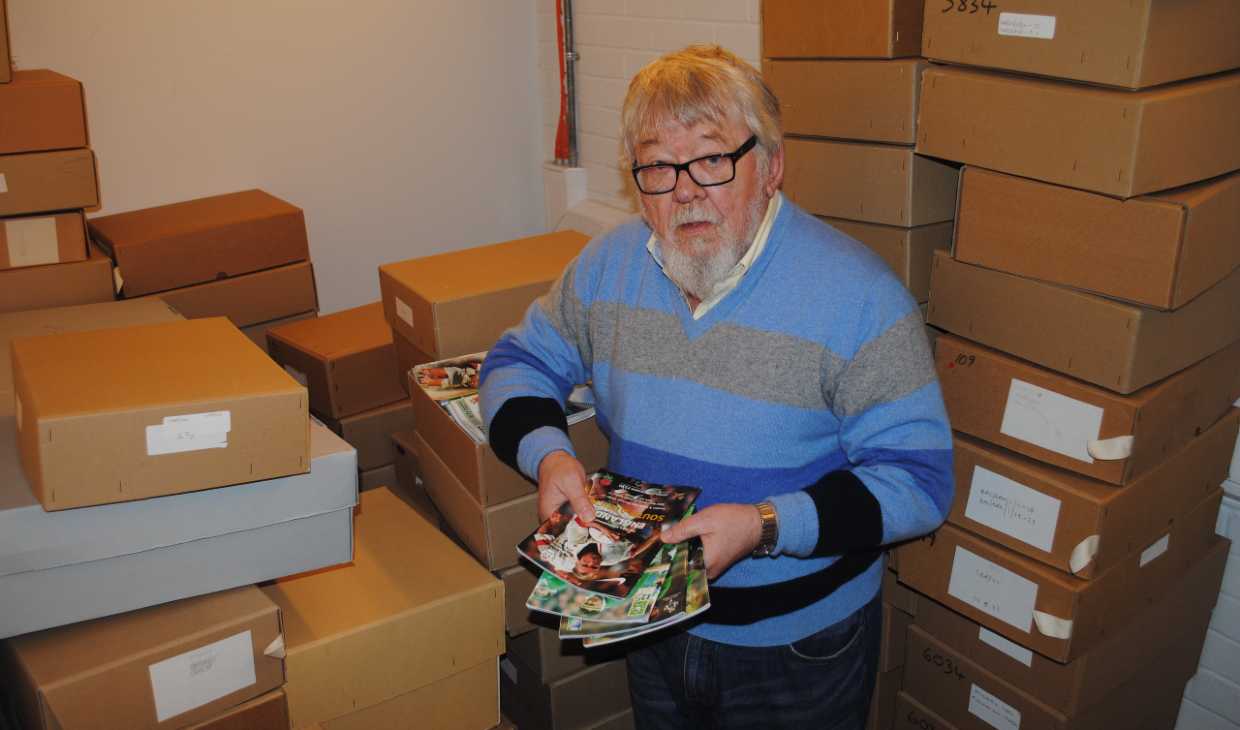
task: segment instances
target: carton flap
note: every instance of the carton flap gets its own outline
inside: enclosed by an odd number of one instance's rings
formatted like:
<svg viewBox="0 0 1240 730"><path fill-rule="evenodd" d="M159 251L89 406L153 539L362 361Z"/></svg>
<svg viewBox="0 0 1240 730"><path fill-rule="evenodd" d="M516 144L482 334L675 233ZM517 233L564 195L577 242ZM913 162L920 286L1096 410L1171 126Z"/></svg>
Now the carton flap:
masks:
<svg viewBox="0 0 1240 730"><path fill-rule="evenodd" d="M0 415L0 576L96 561L153 550L215 536L245 531L335 511L357 503L356 451L320 423L311 422L311 473L228 487L76 509L45 512L31 492L17 458L15 418Z"/></svg>
<svg viewBox="0 0 1240 730"><path fill-rule="evenodd" d="M293 347L307 352L325 361L358 352L382 348L393 344L392 332L384 316L381 301L325 315L312 320L305 320L271 328L268 332L271 337L281 340Z"/></svg>

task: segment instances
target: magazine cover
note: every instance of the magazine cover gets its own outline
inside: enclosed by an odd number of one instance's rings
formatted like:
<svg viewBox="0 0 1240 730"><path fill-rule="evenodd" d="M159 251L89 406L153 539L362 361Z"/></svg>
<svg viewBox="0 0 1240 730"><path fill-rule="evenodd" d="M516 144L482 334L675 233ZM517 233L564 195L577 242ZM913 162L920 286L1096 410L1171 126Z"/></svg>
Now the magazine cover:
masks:
<svg viewBox="0 0 1240 730"><path fill-rule="evenodd" d="M442 401L477 393L480 369L487 353L483 352L416 365L412 370L414 379L432 400Z"/></svg>
<svg viewBox="0 0 1240 730"><path fill-rule="evenodd" d="M628 598L621 599L581 590L548 572L543 572L526 602L527 608L559 616L563 619L577 619L610 624L629 625L646 622L663 583L671 569L671 558L677 547L664 545L659 551L652 563L638 580Z"/></svg>
<svg viewBox="0 0 1240 730"><path fill-rule="evenodd" d="M589 494L596 512L596 519L588 525L574 515L567 502L518 546L518 554L579 589L617 598L625 598L651 563L660 544L659 535L662 525L677 521L685 515L700 491L696 488L653 484L603 471L592 474Z"/></svg>
<svg viewBox="0 0 1240 730"><path fill-rule="evenodd" d="M680 550L669 577L647 623L617 629L615 625L592 624L601 631L587 635L581 632L584 647L600 646L640 636L685 621L698 615L710 607L708 582L704 561L704 549L700 539L696 537L686 541L687 550Z"/></svg>

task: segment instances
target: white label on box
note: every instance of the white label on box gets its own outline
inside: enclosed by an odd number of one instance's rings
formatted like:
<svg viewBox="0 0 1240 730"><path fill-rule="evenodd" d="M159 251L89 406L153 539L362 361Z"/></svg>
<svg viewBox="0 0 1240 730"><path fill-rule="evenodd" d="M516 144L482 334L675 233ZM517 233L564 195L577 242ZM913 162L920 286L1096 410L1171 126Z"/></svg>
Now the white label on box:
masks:
<svg viewBox="0 0 1240 730"><path fill-rule="evenodd" d="M998 21L998 35L1007 36L1042 39L1050 40L1054 38L1056 23L1056 16L1001 12Z"/></svg>
<svg viewBox="0 0 1240 730"><path fill-rule="evenodd" d="M1102 408L1014 378L1011 382L1000 428L1001 433L1087 463L1095 463L1088 451L1088 443L1098 439L1103 415Z"/></svg>
<svg viewBox="0 0 1240 730"><path fill-rule="evenodd" d="M983 558L957 545L949 581L948 594L990 615L1026 632L1031 630L1038 588L1037 584L997 564Z"/></svg>
<svg viewBox="0 0 1240 730"><path fill-rule="evenodd" d="M230 411L211 412L164 417L162 425L146 426L147 455L151 456L228 447L227 435L231 428Z"/></svg>
<svg viewBox="0 0 1240 730"><path fill-rule="evenodd" d="M303 387L308 387L308 380L306 374L295 368L287 364L283 366L286 372Z"/></svg>
<svg viewBox="0 0 1240 730"><path fill-rule="evenodd" d="M59 263L59 254L58 237L55 217L45 217L11 219L5 222L5 228L10 266L15 267L34 266Z"/></svg>
<svg viewBox="0 0 1240 730"><path fill-rule="evenodd" d="M0 194L9 192L7 185L6 177L4 173L0 173Z"/></svg>
<svg viewBox="0 0 1240 730"><path fill-rule="evenodd" d="M983 627L979 627L979 641L995 649L1028 667L1031 667L1033 655L1032 651L1015 643L1004 637Z"/></svg>
<svg viewBox="0 0 1240 730"><path fill-rule="evenodd" d="M970 484L965 512L967 518L1027 543L1045 552L1051 552L1061 501L980 466L975 466Z"/></svg>
<svg viewBox="0 0 1240 730"><path fill-rule="evenodd" d="M997 730L1019 730L1021 719L1020 712L994 695L973 684L970 691L969 712Z"/></svg>
<svg viewBox="0 0 1240 730"><path fill-rule="evenodd" d="M150 665L149 670L158 723L168 719L189 711L256 683L251 632L247 630L230 637Z"/></svg>
<svg viewBox="0 0 1240 730"><path fill-rule="evenodd" d="M1143 567L1150 562L1161 556L1168 550L1169 546L1170 534L1164 536L1145 549L1141 554L1139 562L1139 567Z"/></svg>
<svg viewBox="0 0 1240 730"><path fill-rule="evenodd" d="M412 311L410 306L398 297L394 297L395 301L395 309L397 316L409 326L413 328Z"/></svg>

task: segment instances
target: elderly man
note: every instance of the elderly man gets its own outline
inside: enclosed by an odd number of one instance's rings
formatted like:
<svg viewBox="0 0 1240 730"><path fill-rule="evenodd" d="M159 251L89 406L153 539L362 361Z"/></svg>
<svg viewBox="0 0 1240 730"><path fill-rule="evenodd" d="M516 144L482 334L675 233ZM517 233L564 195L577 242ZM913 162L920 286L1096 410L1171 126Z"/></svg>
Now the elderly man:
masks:
<svg viewBox="0 0 1240 730"><path fill-rule="evenodd" d="M785 162L778 102L753 68L719 47L691 47L651 62L631 82L622 112L623 144L640 197L642 216L591 242L550 291L491 349L482 374L482 406L495 453L539 483L539 513L544 517L566 501L584 518L592 519L584 471L567 439L562 404L574 383L592 382L599 424L611 441L608 468L646 481L701 486L698 513L662 534L667 543L702 537L713 603L699 624L666 633L628 657L631 692L638 725L643 728L861 728L876 675L883 546L925 534L943 521L952 497L950 432L918 309L900 282L874 253L786 201L779 191Z"/></svg>

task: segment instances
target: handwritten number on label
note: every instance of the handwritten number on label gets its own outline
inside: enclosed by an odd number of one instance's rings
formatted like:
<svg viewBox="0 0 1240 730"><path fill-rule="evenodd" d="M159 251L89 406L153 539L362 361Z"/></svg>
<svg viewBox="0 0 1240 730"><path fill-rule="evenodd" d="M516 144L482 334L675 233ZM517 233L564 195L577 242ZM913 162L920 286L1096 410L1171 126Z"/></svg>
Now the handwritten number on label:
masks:
<svg viewBox="0 0 1240 730"><path fill-rule="evenodd" d="M927 662L940 669L943 673L951 676L955 676L958 680L963 680L965 676L953 660L931 650L928 646L923 652L923 659Z"/></svg>
<svg viewBox="0 0 1240 730"><path fill-rule="evenodd" d="M977 13L981 10L985 10L987 16L999 7L989 0L946 0L946 4L941 13L949 13L953 11L960 13L966 13L972 15Z"/></svg>

